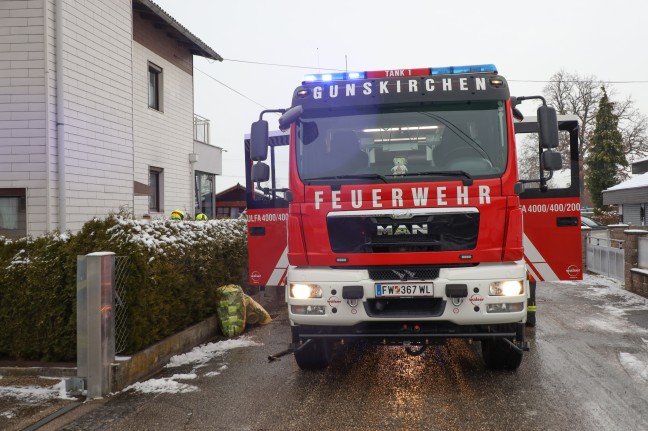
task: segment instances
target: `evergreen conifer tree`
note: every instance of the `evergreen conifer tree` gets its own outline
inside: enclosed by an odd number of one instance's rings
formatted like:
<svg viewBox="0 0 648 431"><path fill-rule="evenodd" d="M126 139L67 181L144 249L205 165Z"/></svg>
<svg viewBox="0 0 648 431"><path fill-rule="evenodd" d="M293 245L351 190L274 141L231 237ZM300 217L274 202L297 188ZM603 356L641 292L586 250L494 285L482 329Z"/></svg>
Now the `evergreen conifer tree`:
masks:
<svg viewBox="0 0 648 431"><path fill-rule="evenodd" d="M619 118L614 113L614 103L610 101L604 87L602 87L603 94L599 103L595 129L592 137L589 157L586 162L586 182L594 207L595 213L599 213L604 209L602 191L619 183L621 178L621 168L629 166L625 157L622 136L618 128Z"/></svg>

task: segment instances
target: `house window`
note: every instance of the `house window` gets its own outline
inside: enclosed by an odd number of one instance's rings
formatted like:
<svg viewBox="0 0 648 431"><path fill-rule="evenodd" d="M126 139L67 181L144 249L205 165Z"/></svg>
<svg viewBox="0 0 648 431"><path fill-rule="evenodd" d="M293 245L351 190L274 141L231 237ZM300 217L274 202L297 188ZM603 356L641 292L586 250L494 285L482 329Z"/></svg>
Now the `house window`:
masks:
<svg viewBox="0 0 648 431"><path fill-rule="evenodd" d="M163 194L163 169L159 168L151 167L149 170L149 185L151 189L149 197L149 212L163 212L163 204L162 200Z"/></svg>
<svg viewBox="0 0 648 431"><path fill-rule="evenodd" d="M222 219L230 218L230 207L221 207L217 208L217 218Z"/></svg>
<svg viewBox="0 0 648 431"><path fill-rule="evenodd" d="M197 171L195 173L195 203L196 201L195 213L205 213L210 219L214 217L215 213L214 209L215 207L214 191L215 193L215 175Z"/></svg>
<svg viewBox="0 0 648 431"><path fill-rule="evenodd" d="M26 188L16 189L0 188L0 236L4 236L8 238L15 239L21 238L27 236L26 221Z"/></svg>
<svg viewBox="0 0 648 431"><path fill-rule="evenodd" d="M162 69L155 65L149 62L148 69L148 81L149 85L148 104L149 108L151 108L160 111L162 110Z"/></svg>

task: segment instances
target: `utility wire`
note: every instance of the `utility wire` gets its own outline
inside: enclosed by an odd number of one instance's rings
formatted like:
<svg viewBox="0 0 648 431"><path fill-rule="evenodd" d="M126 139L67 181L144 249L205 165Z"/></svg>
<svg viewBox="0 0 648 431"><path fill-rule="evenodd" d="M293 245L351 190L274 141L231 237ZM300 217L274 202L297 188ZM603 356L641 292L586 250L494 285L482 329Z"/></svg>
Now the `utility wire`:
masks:
<svg viewBox="0 0 648 431"><path fill-rule="evenodd" d="M311 66L293 65L255 61L235 59L225 59L222 60L225 61L253 64L269 66L293 68L313 70L321 70L343 72L346 70L336 68L326 68ZM560 81L554 80L535 80L513 79L507 79L507 81L512 82L544 83L569 82L575 83L578 82L585 82L582 80L564 80ZM616 81L596 80L596 82L600 82L616 84L641 84L648 83L648 80L620 80Z"/></svg>
<svg viewBox="0 0 648 431"><path fill-rule="evenodd" d="M571 83L586 82L586 80L527 80L507 79L507 81L512 82L540 83L559 83L557 82ZM600 80L592 80L592 82L596 82L614 84L643 84L648 83L648 81L636 80L638 81L608 81L598 79Z"/></svg>
<svg viewBox="0 0 648 431"><path fill-rule="evenodd" d="M319 70L336 71L340 72L345 71L341 69L325 68L307 66L293 65L261 62L245 60L231 59L222 59L225 61L253 64L279 67L296 68L300 69Z"/></svg>
<svg viewBox="0 0 648 431"><path fill-rule="evenodd" d="M243 97L253 103L261 107L266 110L270 108L267 108L267 107L244 94L228 85L200 69L193 65L193 68L206 76L235 93Z"/></svg>
<svg viewBox="0 0 648 431"><path fill-rule="evenodd" d="M293 65L255 61L235 59L222 59L225 61L241 63L252 64L267 66L292 68L313 70L316 69L328 71L344 71L341 69L329 68L325 68L309 66ZM183 60L181 60L199 72L226 88L253 103L265 109L271 109L256 101L255 100L216 78L192 64ZM565 80L561 81L553 80L535 80L513 79L508 79L509 82L532 83L548 83L567 82L574 83L585 81L573 80ZM597 80L597 82L612 84L644 84L648 83L648 80L609 81L601 80Z"/></svg>

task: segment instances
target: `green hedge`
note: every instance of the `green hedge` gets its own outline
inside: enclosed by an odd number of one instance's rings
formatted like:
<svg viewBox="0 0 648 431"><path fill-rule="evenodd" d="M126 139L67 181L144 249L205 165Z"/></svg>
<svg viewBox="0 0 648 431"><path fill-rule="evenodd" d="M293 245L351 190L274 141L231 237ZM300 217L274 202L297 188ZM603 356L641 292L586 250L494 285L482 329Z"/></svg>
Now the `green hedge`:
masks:
<svg viewBox="0 0 648 431"><path fill-rule="evenodd" d="M158 220L148 222L138 221L115 215L90 221L76 234L50 234L35 239L29 238L13 241L0 237L0 358L53 361L73 361L76 356L76 256L99 251L111 251L127 258L124 287L121 299L126 306L126 354L132 354L215 313L215 289L224 284L244 282L247 263L246 221L242 220L214 220L205 222Z"/></svg>

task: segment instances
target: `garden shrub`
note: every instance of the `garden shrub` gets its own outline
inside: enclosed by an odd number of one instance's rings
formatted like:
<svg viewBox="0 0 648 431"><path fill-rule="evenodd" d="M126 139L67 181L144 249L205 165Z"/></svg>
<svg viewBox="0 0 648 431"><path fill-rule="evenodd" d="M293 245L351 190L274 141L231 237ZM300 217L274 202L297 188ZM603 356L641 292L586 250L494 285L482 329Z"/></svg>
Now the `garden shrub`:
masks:
<svg viewBox="0 0 648 431"><path fill-rule="evenodd" d="M246 221L242 220L178 221L165 220L137 221L118 214L102 219L92 219L76 234L49 234L35 239L29 238L13 241L0 237L0 353L0 357L25 360L70 361L76 359L76 274L77 256L100 251L108 251L127 258L121 299L126 307L126 348L123 354L132 354L214 314L216 305L215 290L221 285L244 282L247 263Z"/></svg>

